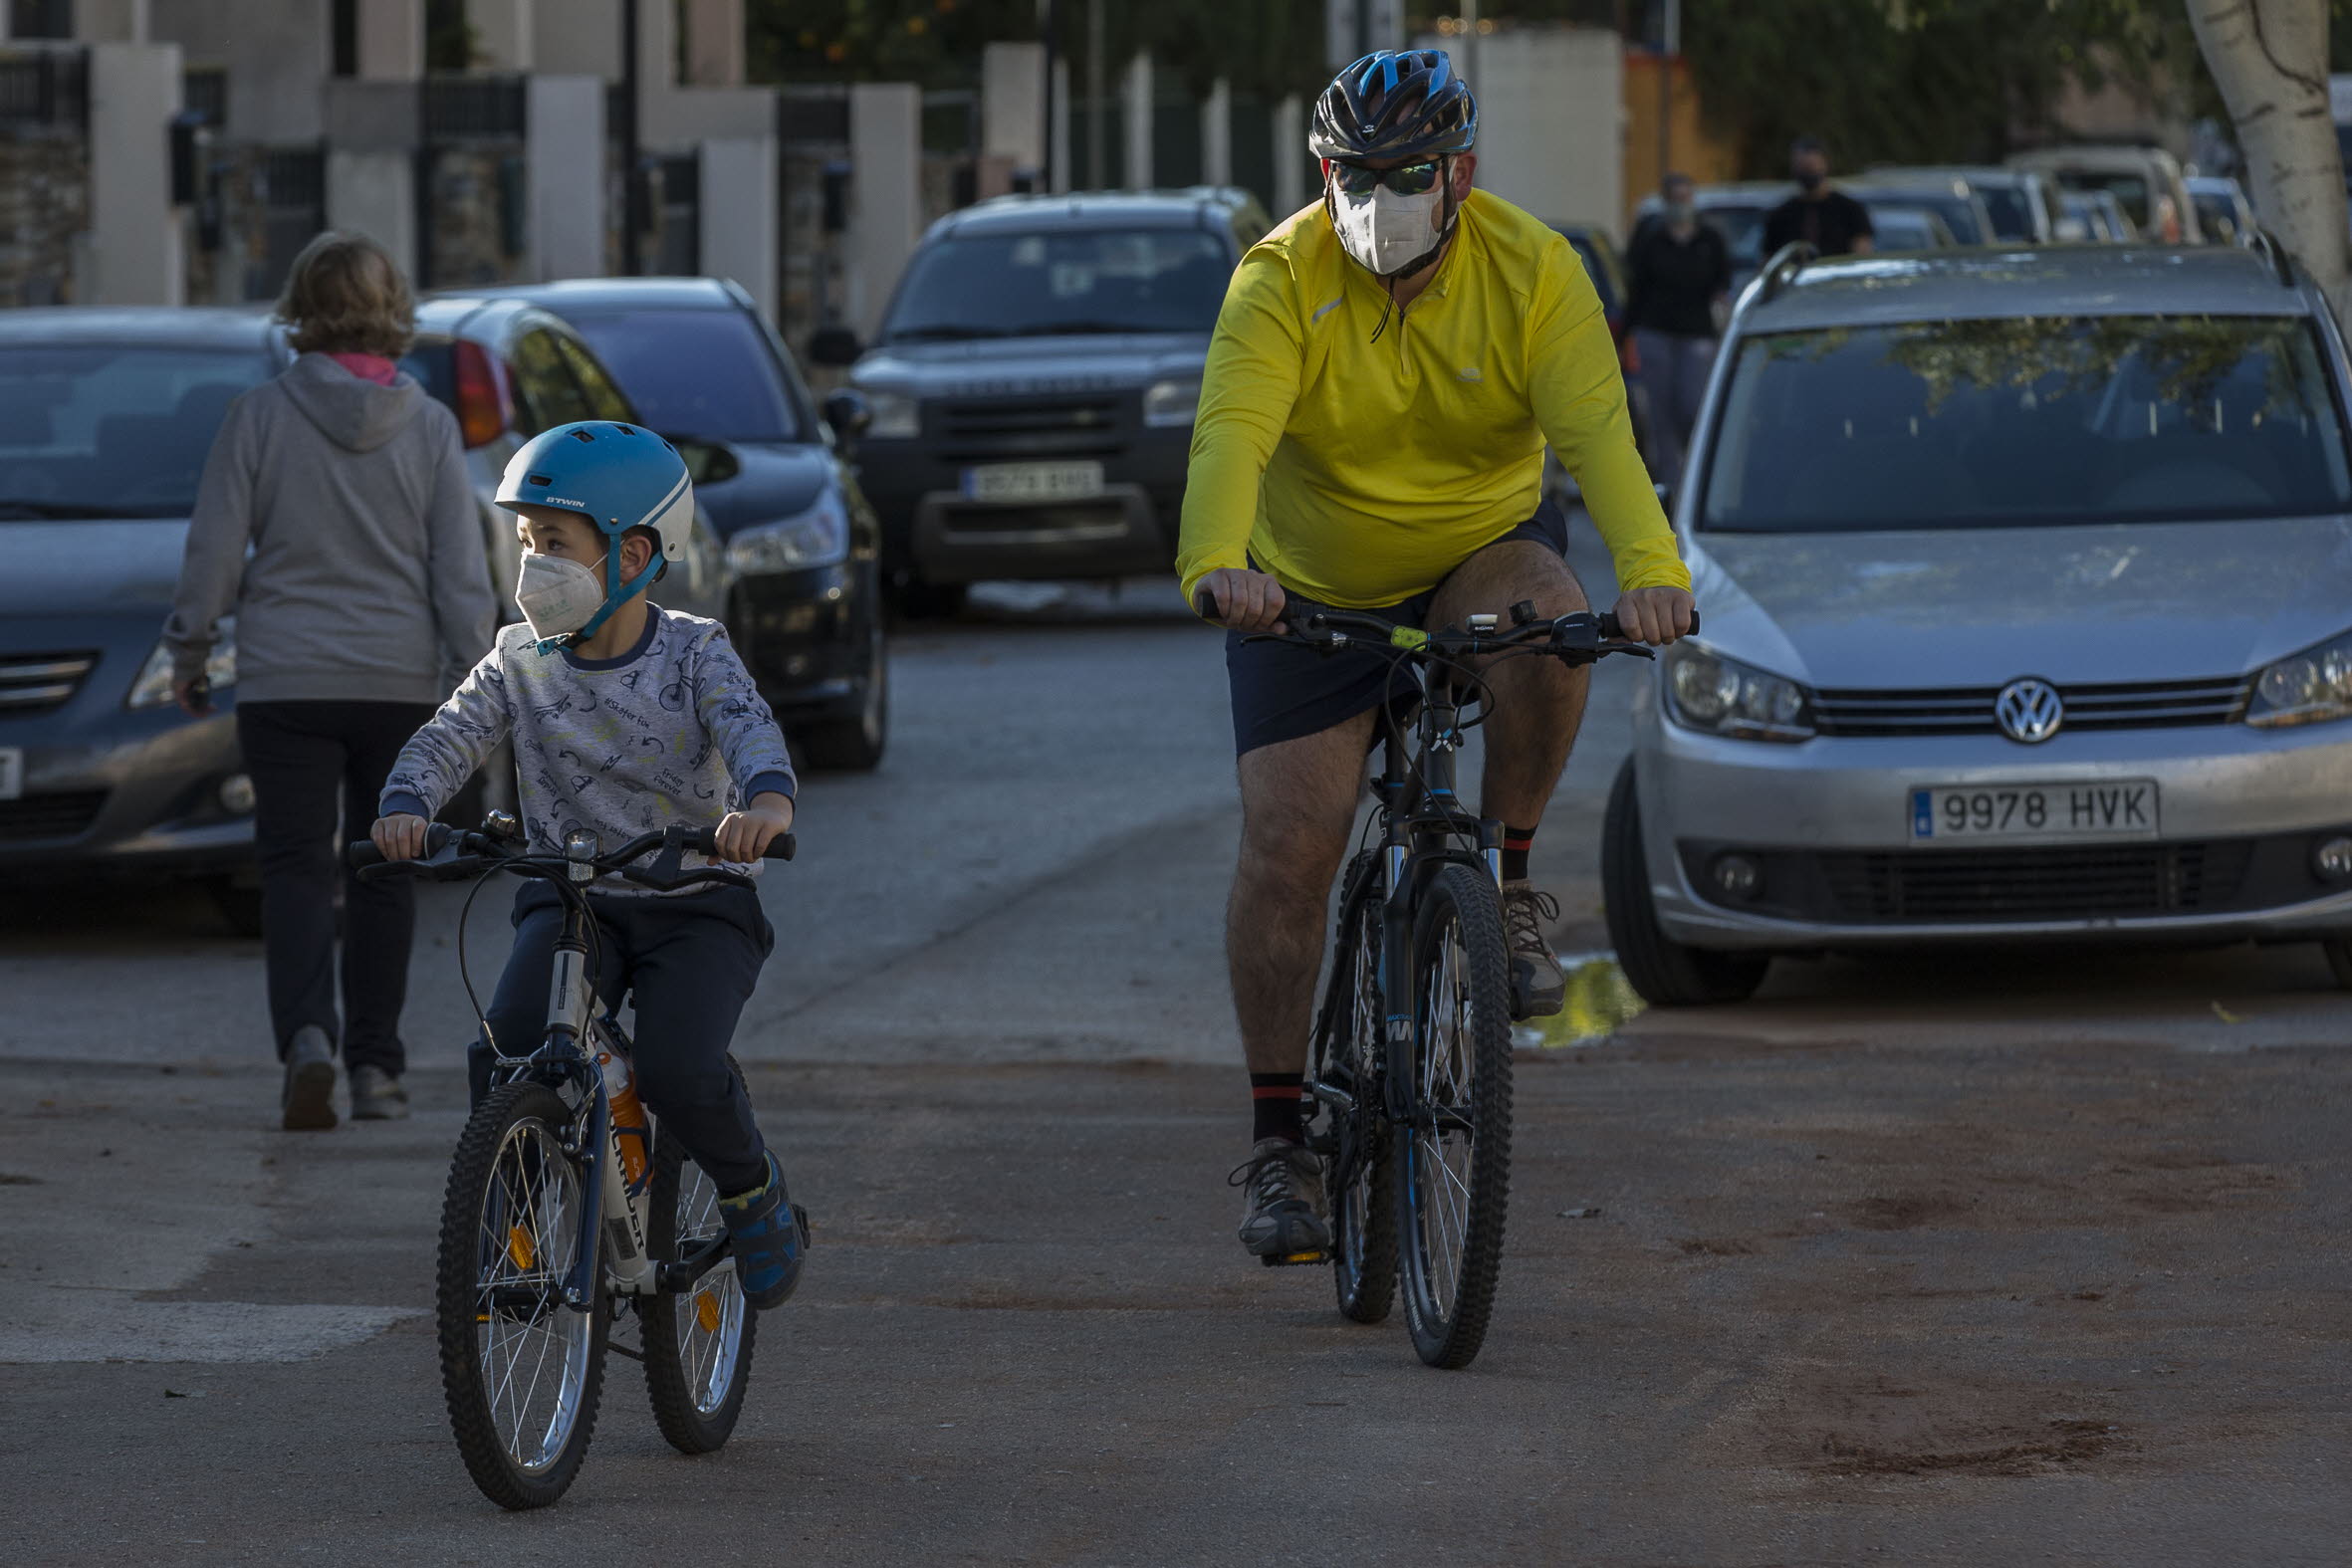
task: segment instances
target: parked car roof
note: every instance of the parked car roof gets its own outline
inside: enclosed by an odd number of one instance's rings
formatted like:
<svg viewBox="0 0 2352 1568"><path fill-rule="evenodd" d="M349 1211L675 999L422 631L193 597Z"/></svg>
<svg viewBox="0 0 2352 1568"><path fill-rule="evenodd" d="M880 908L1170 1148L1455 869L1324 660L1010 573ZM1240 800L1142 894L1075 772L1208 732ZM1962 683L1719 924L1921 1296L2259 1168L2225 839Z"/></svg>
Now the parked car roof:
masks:
<svg viewBox="0 0 2352 1568"><path fill-rule="evenodd" d="M1743 333L1961 318L1980 319L2024 316L2138 315L2153 312L2229 315L2307 315L2313 306L2304 289L2285 286L2260 256L2235 247L2060 246L1981 252L1923 253L1832 260L1801 267L1773 296L1752 295L1737 324Z"/></svg>
<svg viewBox="0 0 2352 1568"><path fill-rule="evenodd" d="M262 346L275 331L266 308L108 307L34 307L0 311L0 340L104 342L117 341L153 345L220 347Z"/></svg>
<svg viewBox="0 0 2352 1568"><path fill-rule="evenodd" d="M991 230L1034 229L1043 222L1058 227L1193 227L1207 209L1226 219L1255 203L1248 191L1233 187L1202 186L1176 189L1133 192L1115 191L1002 195L947 215L931 227L930 234L985 232Z"/></svg>
<svg viewBox="0 0 2352 1568"><path fill-rule="evenodd" d="M634 308L688 308L719 309L738 308L744 303L723 279L696 276L663 276L565 280L541 284L499 285L445 290L437 297L448 299L513 299L533 302L561 314L566 307L624 306Z"/></svg>

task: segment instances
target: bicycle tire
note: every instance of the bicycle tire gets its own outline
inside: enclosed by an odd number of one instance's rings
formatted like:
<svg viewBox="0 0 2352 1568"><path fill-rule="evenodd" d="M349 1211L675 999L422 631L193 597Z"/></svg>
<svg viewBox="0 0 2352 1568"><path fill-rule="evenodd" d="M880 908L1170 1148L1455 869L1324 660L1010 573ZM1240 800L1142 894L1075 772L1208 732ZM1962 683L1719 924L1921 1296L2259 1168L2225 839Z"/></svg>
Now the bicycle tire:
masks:
<svg viewBox="0 0 2352 1568"><path fill-rule="evenodd" d="M517 1083L493 1090L475 1110L459 1139L444 1200L437 1258L436 1322L444 1394L457 1447L471 1477L487 1498L512 1511L546 1506L560 1499L576 1476L592 1439L611 1307L599 1274L589 1310L577 1313L554 1298L578 1244L579 1206L585 1195L581 1163L561 1150L560 1136L575 1118L551 1089L539 1083ZM547 1369L546 1354L560 1339L565 1352L544 1424L531 1414ZM501 1379L495 1367L511 1361L518 1376L525 1343L534 1332L543 1338L531 1383L517 1395L517 1375ZM544 1429L529 1456L516 1454L533 1426Z"/></svg>
<svg viewBox="0 0 2352 1568"><path fill-rule="evenodd" d="M663 1290L638 1301L648 1395L660 1434L679 1452L690 1455L714 1453L726 1444L740 1416L750 1377L759 1314L745 1300L731 1262L726 1260L686 1291ZM648 1253L657 1263L677 1258L681 1215L690 1217L690 1232L697 1240L720 1229L715 1188L665 1129L657 1140L649 1197Z"/></svg>
<svg viewBox="0 0 2352 1568"><path fill-rule="evenodd" d="M1394 1168L1378 1095L1383 1008L1377 980L1382 908L1373 886L1351 877L1349 885L1363 888L1343 909L1323 1024L1316 1032L1316 1076L1344 1085L1356 1104L1352 1114L1332 1117L1332 1148L1324 1159L1325 1189L1330 1207L1334 1287L1339 1312L1352 1321L1371 1325L1386 1320L1393 1306L1397 1278Z"/></svg>
<svg viewBox="0 0 2352 1568"><path fill-rule="evenodd" d="M1442 867L1431 880L1416 915L1412 947L1416 1008L1404 1097L1410 1116L1394 1130L1397 1234L1408 1329L1420 1359L1435 1368L1460 1369L1476 1358L1486 1334L1499 1276L1508 1197L1512 1111L1509 967L1498 888L1484 872L1456 862ZM1450 1018L1442 1040L1436 1026L1440 1006Z"/></svg>

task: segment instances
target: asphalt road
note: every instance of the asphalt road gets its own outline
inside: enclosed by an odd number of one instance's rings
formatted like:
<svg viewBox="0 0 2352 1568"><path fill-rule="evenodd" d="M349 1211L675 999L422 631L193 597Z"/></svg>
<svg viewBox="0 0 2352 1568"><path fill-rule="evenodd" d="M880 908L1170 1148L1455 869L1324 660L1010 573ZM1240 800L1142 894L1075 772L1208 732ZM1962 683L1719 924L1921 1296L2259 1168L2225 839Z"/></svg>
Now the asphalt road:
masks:
<svg viewBox="0 0 2352 1568"><path fill-rule="evenodd" d="M1124 593L1005 592L984 615L897 644L897 735L882 774L810 783L801 859L765 884L781 945L737 1047L819 1236L807 1285L765 1329L745 1422L723 1456L688 1461L660 1443L629 1364L614 1361L588 1467L559 1509L509 1518L476 1495L449 1446L425 1312L438 1194L463 1109L455 896L429 890L409 1016L416 1118L302 1137L274 1132L257 946L219 936L202 901L147 889L0 901L0 1525L20 1562L635 1562L652 1554L807 1563L2344 1563L2352 1528L2344 1124L2352 1103L2352 1011L2309 952L2024 955L1783 965L1753 1005L1632 1019L1604 1037L1523 1050L1510 1255L1489 1348L1467 1373L1422 1369L1400 1329L1343 1324L1321 1270L1260 1268L1237 1250L1225 1173L1247 1149L1218 927L1236 825L1217 640L1186 623L1165 583ZM1592 854L1600 802L1624 743L1622 671L1610 674L1538 848L1538 871L1563 897L1562 951L1602 949ZM468 949L478 980L496 973L505 921L487 894Z"/></svg>

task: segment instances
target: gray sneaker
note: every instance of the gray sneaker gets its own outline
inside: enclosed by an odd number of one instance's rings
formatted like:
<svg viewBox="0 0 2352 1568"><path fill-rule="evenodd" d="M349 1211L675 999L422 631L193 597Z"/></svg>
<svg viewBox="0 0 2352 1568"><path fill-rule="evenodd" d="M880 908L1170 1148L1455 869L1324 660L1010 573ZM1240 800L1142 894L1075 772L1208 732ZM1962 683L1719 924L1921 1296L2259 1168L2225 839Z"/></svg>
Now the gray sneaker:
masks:
<svg viewBox="0 0 2352 1568"><path fill-rule="evenodd" d="M336 1127L338 1119L334 1104L336 1073L333 1045L324 1029L312 1024L298 1029L286 1054L282 1092L282 1127L286 1130L326 1130Z"/></svg>
<svg viewBox="0 0 2352 1568"><path fill-rule="evenodd" d="M1238 1236L1248 1250L1269 1263L1318 1262L1327 1255L1331 1239L1323 1214L1325 1203L1320 1159L1301 1145L1280 1138L1267 1138L1256 1143L1252 1157L1229 1176L1229 1185L1245 1188L1245 1210Z"/></svg>
<svg viewBox="0 0 2352 1568"><path fill-rule="evenodd" d="M371 1119L384 1120L405 1119L410 1111L407 1093L398 1078L380 1068L369 1064L353 1068L350 1075L351 1116L353 1121Z"/></svg>
<svg viewBox="0 0 2352 1568"><path fill-rule="evenodd" d="M1545 934L1544 923L1558 919L1559 908L1552 896L1535 890L1528 880L1504 883L1502 890L1504 919L1511 962L1510 987L1513 1018L1522 1019L1557 1013L1564 1005L1565 976Z"/></svg>

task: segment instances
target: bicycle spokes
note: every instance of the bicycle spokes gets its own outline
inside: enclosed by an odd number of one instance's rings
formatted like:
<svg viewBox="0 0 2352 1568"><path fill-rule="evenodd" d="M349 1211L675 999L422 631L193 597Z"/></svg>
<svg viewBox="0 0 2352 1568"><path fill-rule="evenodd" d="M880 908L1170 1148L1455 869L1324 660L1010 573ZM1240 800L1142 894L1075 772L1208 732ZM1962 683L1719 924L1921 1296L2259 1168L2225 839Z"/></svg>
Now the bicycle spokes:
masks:
<svg viewBox="0 0 2352 1568"><path fill-rule="evenodd" d="M746 1304L732 1262L728 1259L704 1275L691 1290L676 1293L667 1304L675 1317L677 1353L689 1395L698 1413L709 1417L725 1403L734 1384ZM723 1232L715 1187L697 1165L688 1162L680 1172L675 1254L688 1255Z"/></svg>
<svg viewBox="0 0 2352 1568"><path fill-rule="evenodd" d="M577 1253L580 1198L577 1170L543 1122L522 1120L511 1127L499 1149L481 1211L477 1324L481 1378L494 1428L508 1456L526 1473L545 1469L563 1450L575 1424L589 1342L588 1316L564 1306L563 1291Z"/></svg>
<svg viewBox="0 0 2352 1568"><path fill-rule="evenodd" d="M1413 1191L1424 1248L1433 1265L1430 1280L1434 1302L1443 1316L1451 1317L1459 1294L1461 1253L1467 1238L1472 1198L1471 1165L1476 1144L1468 1112L1475 1088L1475 1054L1470 1047L1472 1000L1465 980L1466 960L1458 930L1449 930L1433 977L1417 1069L1418 1111L1414 1132Z"/></svg>

